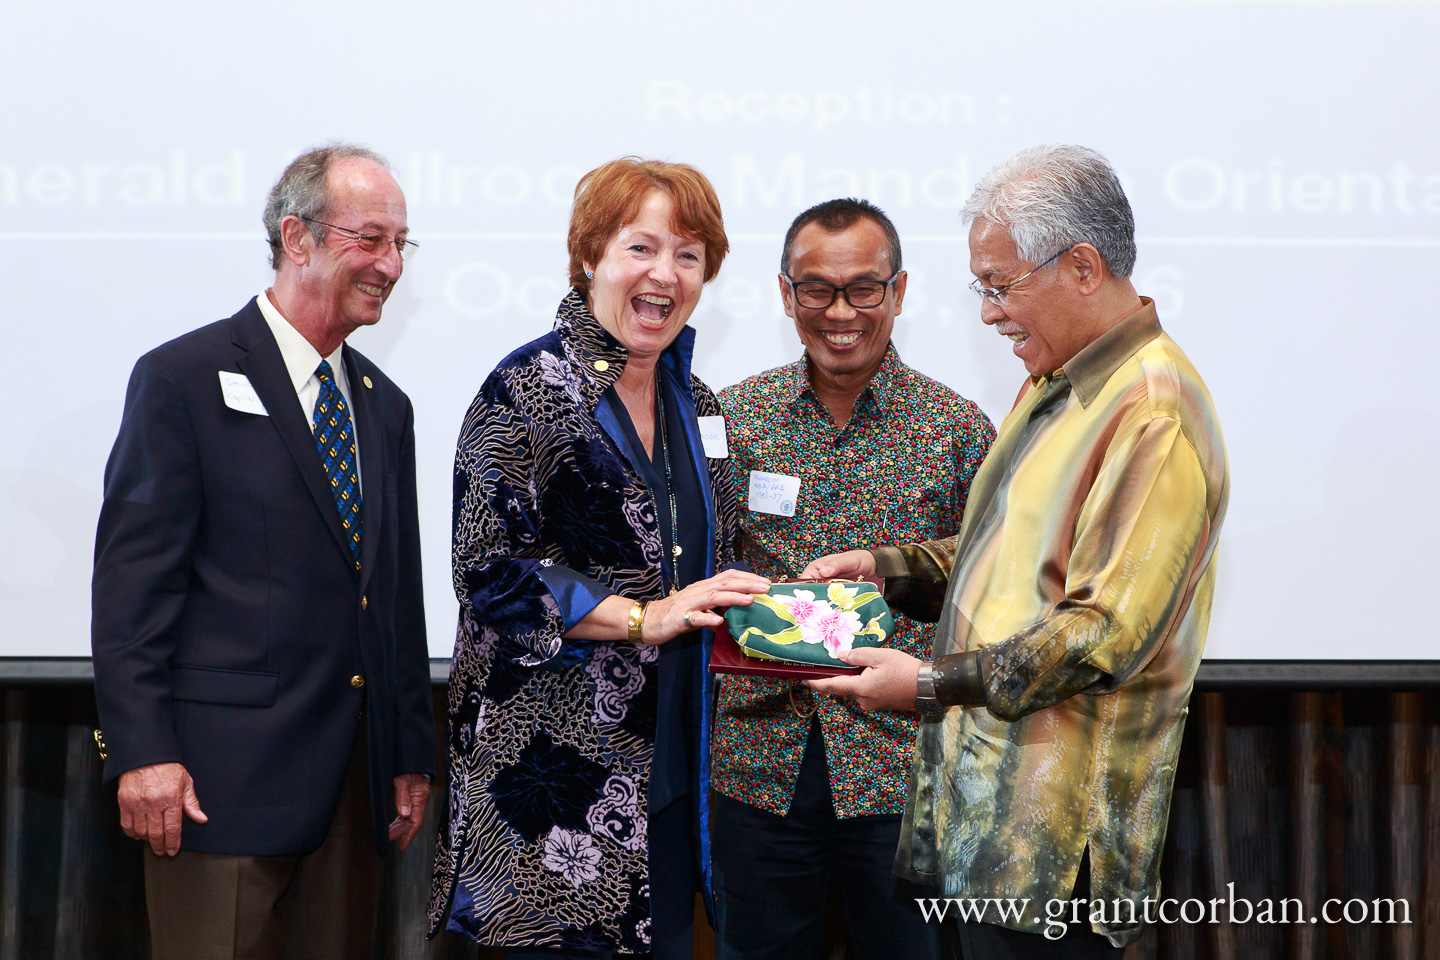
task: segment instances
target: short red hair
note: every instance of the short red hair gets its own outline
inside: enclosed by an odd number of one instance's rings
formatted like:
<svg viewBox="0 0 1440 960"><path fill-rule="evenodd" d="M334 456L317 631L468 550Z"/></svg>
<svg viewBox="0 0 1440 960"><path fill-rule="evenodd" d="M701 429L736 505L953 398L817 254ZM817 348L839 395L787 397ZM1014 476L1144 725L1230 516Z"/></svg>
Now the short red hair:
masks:
<svg viewBox="0 0 1440 960"><path fill-rule="evenodd" d="M584 263L596 264L602 259L608 243L623 226L634 219L651 190L660 189L670 197L674 206L676 232L705 244L705 283L715 278L730 248L718 199L710 181L698 170L690 165L647 160L632 156L613 160L583 175L576 187L567 241L570 259L569 278L571 285L588 297L590 284L584 270Z"/></svg>

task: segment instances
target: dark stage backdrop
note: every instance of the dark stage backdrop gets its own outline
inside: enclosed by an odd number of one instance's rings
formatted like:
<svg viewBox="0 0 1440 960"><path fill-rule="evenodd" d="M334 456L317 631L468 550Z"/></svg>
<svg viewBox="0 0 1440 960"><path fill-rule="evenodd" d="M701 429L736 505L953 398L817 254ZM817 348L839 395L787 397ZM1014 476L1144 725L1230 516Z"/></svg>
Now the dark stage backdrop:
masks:
<svg viewBox="0 0 1440 960"><path fill-rule="evenodd" d="M1276 924L1180 923L1152 928L1126 959L1277 958L1346 960L1440 958L1440 711L1430 693L1249 691L1197 693L1185 734L1163 865L1162 896L1180 901L1222 899L1218 916L1226 917L1231 897L1253 902L1298 897L1308 920L1331 898L1330 916L1374 914L1377 898L1404 898L1411 923ZM119 831L113 788L100 786L100 764L92 736L96 721L92 688L78 684L3 688L3 723L0 727L0 960L93 960L149 957L142 883L142 848ZM444 791L436 791L422 835L406 854L391 858L387 869L377 960L499 957L448 933L427 944L424 917L435 823ZM832 924L832 957L848 957L841 929ZM707 930L700 930L696 958L714 956ZM436 714L443 717L443 688L437 688Z"/></svg>

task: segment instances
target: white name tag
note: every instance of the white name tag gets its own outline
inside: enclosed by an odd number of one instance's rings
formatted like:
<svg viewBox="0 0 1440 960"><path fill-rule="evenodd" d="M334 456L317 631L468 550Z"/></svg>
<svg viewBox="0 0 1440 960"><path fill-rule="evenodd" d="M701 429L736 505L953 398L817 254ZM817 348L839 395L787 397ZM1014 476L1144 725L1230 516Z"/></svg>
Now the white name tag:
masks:
<svg viewBox="0 0 1440 960"><path fill-rule="evenodd" d="M756 471L750 471L747 497L749 508L752 512L764 513L788 517L794 517L801 481L799 477Z"/></svg>
<svg viewBox="0 0 1440 960"><path fill-rule="evenodd" d="M268 412L259 398L247 377L241 374L223 371L219 371L219 377L225 404L232 409L242 412L264 416L268 416Z"/></svg>
<svg viewBox="0 0 1440 960"><path fill-rule="evenodd" d="M697 417L704 453L707 458L722 459L729 457L724 416Z"/></svg>

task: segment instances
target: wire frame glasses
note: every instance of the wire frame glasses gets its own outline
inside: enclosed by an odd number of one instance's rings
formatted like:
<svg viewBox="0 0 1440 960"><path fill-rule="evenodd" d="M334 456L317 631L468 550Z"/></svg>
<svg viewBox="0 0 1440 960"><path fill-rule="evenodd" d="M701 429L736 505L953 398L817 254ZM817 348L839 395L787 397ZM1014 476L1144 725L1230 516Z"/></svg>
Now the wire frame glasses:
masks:
<svg viewBox="0 0 1440 960"><path fill-rule="evenodd" d="M1022 281L1052 263L1074 246L1072 245L1060 250L1025 274L1010 283L995 287L986 287L982 285L979 279L975 279L968 285L970 290L983 299L1002 306L1005 302L1004 298L1007 293Z"/></svg>
<svg viewBox="0 0 1440 960"><path fill-rule="evenodd" d="M336 230L352 238L360 249L367 254L380 255L387 243L394 245L402 261L409 261L418 249L418 243L399 237L389 237L379 234L369 235L353 229L343 227L306 217L300 217L303 221Z"/></svg>

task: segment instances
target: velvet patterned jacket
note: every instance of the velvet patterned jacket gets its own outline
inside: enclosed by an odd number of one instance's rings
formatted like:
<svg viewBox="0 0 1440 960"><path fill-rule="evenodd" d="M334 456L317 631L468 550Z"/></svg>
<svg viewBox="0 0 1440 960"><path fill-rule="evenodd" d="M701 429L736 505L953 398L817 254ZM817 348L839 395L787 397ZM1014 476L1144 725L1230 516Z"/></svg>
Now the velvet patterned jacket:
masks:
<svg viewBox="0 0 1440 960"><path fill-rule="evenodd" d="M637 466L639 461L604 397L624 368L628 352L596 320L573 289L560 306L553 331L507 356L486 380L468 411L458 443L454 472L453 573L460 609L448 707L449 803L437 843L430 911L432 936L443 924L482 943L630 952L650 951L646 797L655 738L658 648L627 643L565 640L562 635L611 593L642 601L663 597L662 541L652 496ZM695 331L685 328L657 365L685 409L686 444L708 504L708 515L679 518L708 526L707 577L729 561L737 527L736 497L727 460L706 460L695 417L721 414L712 392L689 372ZM706 799L713 688L707 672L699 700L699 771L693 795ZM708 802L699 806L700 854L709 878ZM711 636L705 632L701 662L707 662Z"/></svg>

